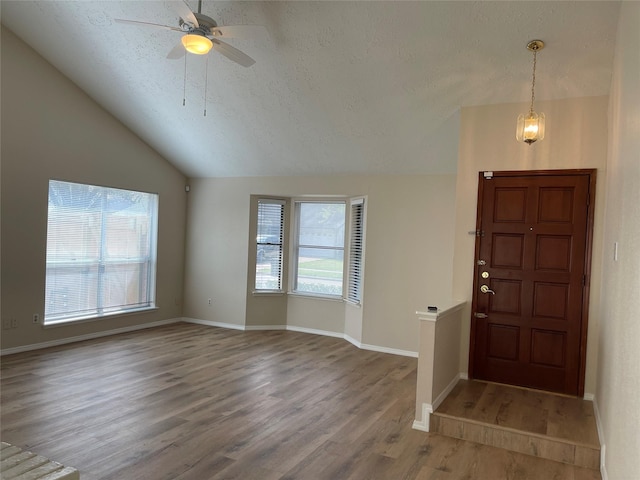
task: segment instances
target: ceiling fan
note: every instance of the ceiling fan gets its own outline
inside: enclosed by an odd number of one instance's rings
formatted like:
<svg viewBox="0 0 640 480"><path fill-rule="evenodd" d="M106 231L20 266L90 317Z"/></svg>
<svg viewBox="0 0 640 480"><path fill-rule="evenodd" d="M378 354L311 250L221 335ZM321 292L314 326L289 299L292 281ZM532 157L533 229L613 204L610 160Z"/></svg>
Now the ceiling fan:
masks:
<svg viewBox="0 0 640 480"><path fill-rule="evenodd" d="M201 13L202 0L198 1L198 12L193 12L185 0L170 2L176 8L179 15L178 26L164 25L132 20L120 19L115 19L115 22L148 27L157 27L179 32L183 34L180 42L166 56L170 59L178 59L183 57L186 52L202 55L207 54L212 49L238 64L245 67L249 67L254 64L255 60L236 48L221 40L221 38L245 38L253 35L260 30L264 30L265 27L249 25L227 26L218 26L215 20L208 16Z"/></svg>

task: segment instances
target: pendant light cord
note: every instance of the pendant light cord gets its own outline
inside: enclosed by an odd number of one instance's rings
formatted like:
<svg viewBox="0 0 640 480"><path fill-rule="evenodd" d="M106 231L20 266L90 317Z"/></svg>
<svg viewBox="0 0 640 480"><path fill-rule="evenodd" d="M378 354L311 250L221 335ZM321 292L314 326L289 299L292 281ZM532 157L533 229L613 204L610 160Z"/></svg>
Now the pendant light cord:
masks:
<svg viewBox="0 0 640 480"><path fill-rule="evenodd" d="M185 106L186 102L186 86L187 66L187 55L185 52L184 59L184 71L183 90L183 106Z"/></svg>
<svg viewBox="0 0 640 480"><path fill-rule="evenodd" d="M205 77L204 100L204 115L206 118L207 99L207 95L208 75L208 71L209 55L206 56Z"/></svg>
<svg viewBox="0 0 640 480"><path fill-rule="evenodd" d="M537 49L536 47L533 51L533 67L532 82L531 97L530 114L534 113L533 107L535 95L534 90L535 92L535 78L537 53Z"/></svg>

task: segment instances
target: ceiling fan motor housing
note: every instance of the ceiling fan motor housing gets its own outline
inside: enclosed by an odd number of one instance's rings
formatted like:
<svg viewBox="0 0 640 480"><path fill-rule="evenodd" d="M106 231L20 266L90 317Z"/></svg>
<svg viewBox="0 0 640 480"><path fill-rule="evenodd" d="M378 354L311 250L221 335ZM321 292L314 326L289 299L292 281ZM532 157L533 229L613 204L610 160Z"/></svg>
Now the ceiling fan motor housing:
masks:
<svg viewBox="0 0 640 480"><path fill-rule="evenodd" d="M183 31L193 34L205 36L210 37L214 36L213 29L217 27L217 22L210 17L200 13L193 12L194 15L198 22L198 27L196 27L192 24L181 19L180 20L180 26Z"/></svg>

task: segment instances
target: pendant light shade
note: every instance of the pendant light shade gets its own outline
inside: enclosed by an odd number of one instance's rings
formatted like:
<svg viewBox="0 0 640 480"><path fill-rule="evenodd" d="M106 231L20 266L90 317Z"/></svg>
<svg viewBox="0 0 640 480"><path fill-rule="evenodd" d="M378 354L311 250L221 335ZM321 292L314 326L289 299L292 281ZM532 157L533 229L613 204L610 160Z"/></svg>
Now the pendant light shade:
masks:
<svg viewBox="0 0 640 480"><path fill-rule="evenodd" d="M213 45L210 39L202 35L192 34L187 34L182 37L181 41L186 50L191 53L201 55L207 54L211 49Z"/></svg>
<svg viewBox="0 0 640 480"><path fill-rule="evenodd" d="M517 119L516 136L517 141L521 141L530 145L536 141L544 139L545 133L545 117L544 113L536 113L533 107L535 95L535 79L537 52L544 47L544 43L540 40L532 40L527 45L527 49L533 52L533 68L531 94L531 102L528 114L520 114Z"/></svg>
<svg viewBox="0 0 640 480"><path fill-rule="evenodd" d="M545 133L545 117L544 113L537 113L533 111L527 114L520 114L517 119L516 138L519 141L526 143L530 145L536 141L544 139Z"/></svg>

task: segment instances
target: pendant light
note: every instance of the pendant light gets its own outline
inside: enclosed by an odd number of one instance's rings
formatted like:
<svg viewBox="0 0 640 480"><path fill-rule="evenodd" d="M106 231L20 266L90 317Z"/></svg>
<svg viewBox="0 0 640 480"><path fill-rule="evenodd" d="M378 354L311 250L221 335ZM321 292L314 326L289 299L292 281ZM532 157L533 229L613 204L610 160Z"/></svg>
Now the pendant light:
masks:
<svg viewBox="0 0 640 480"><path fill-rule="evenodd" d="M544 48L544 42L540 40L532 40L527 45L527 49L533 52L533 68L531 94L531 102L528 114L520 114L517 120L516 139L530 145L538 140L543 140L545 133L545 117L544 113L536 113L533 108L535 93L535 79L537 52Z"/></svg>

